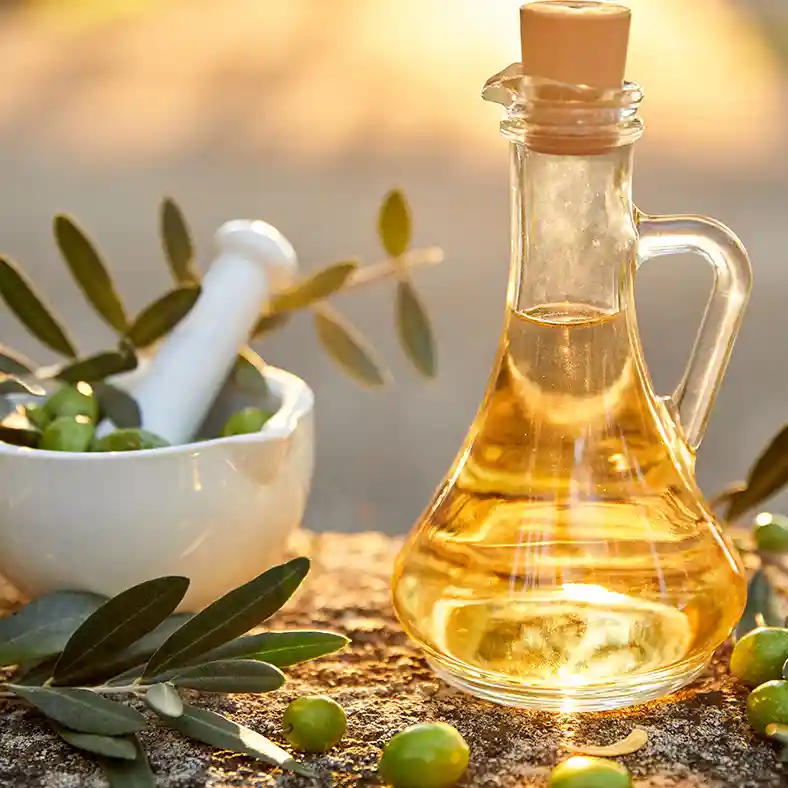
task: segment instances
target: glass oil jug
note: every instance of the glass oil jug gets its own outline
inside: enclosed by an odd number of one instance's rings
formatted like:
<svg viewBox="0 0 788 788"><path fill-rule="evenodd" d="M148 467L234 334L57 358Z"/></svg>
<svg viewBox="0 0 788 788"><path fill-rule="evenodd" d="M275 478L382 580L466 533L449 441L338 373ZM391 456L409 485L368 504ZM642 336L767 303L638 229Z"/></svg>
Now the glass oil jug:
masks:
<svg viewBox="0 0 788 788"><path fill-rule="evenodd" d="M697 677L740 618L747 594L741 564L694 481L694 461L749 295L752 271L744 248L728 229L712 220L695 217L650 217L634 208L631 195L633 146L644 128L638 116L641 88L623 80L630 19L629 9L607 3L546 1L522 6L523 59L487 81L483 97L507 107L502 133L510 143L512 228L511 271L504 330L486 395L455 462L399 554L392 584L397 617L441 678L474 694L503 704L559 711L592 711L628 706L669 693ZM714 267L713 289L685 375L672 397L655 396L641 349L634 306L633 279L640 264L649 257L693 251Z"/></svg>

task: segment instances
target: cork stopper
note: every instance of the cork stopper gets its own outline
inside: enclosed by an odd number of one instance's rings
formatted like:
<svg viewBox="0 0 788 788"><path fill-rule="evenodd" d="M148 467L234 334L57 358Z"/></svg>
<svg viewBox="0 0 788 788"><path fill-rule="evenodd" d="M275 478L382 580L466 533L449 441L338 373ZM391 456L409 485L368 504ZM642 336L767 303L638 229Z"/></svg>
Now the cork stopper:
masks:
<svg viewBox="0 0 788 788"><path fill-rule="evenodd" d="M582 85L597 88L621 88L625 75L631 18L631 9L618 4L588 0L540 0L523 5L520 10L523 72L532 77L549 79L573 85Z"/></svg>

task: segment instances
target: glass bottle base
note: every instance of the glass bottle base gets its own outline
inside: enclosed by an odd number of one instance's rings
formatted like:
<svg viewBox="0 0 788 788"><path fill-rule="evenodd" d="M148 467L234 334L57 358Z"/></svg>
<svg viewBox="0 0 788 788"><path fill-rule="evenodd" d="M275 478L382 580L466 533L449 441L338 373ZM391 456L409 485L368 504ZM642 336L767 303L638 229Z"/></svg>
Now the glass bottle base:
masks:
<svg viewBox="0 0 788 788"><path fill-rule="evenodd" d="M565 688L539 686L496 681L496 677L483 675L474 671L458 669L458 665L448 663L432 654L426 661L437 675L451 686L487 701L516 708L564 713L609 711L633 706L652 700L661 698L690 684L702 674L708 665L707 658L700 662L687 663L664 670L630 677L623 677L612 683Z"/></svg>

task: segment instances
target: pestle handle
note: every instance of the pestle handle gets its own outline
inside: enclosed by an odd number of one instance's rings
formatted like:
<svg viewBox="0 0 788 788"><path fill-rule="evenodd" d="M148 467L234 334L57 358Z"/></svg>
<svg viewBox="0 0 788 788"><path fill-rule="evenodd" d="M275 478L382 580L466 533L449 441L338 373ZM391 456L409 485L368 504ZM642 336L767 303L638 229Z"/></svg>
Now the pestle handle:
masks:
<svg viewBox="0 0 788 788"><path fill-rule="evenodd" d="M130 384L129 391L139 404L143 428L163 437L175 446L192 440L231 370L239 351L247 342L262 309L272 292L284 289L294 281L297 273L297 259L292 246L277 229L261 221L236 220L224 224L215 235L218 253L202 281L201 295L190 312L166 338L142 375ZM105 434L115 428L110 424L101 424L98 434Z"/></svg>

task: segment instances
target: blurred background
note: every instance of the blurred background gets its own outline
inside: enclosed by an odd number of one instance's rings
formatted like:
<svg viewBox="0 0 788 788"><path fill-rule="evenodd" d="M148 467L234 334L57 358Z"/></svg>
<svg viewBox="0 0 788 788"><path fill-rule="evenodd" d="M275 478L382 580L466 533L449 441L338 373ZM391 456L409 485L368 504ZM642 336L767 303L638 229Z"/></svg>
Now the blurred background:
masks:
<svg viewBox="0 0 788 788"><path fill-rule="evenodd" d="M413 209L417 245L441 245L447 260L416 272L416 281L432 317L439 342L439 377L426 384L413 372L396 343L391 282L343 296L337 304L375 345L395 376L387 390L366 391L347 379L320 350L308 314L256 347L268 361L303 376L317 392L318 468L306 524L317 530L407 530L447 470L475 413L495 354L504 306L509 243L507 147L498 134L499 109L479 99L484 80L519 57L518 0L128 0L0 0L0 174L0 251L15 258L56 305L85 353L106 347L113 339L83 301L58 256L49 229L57 211L72 213L100 245L132 310L139 308L170 284L156 235L160 198L170 194L182 205L196 237L202 268L211 260L214 229L229 218L262 218L278 227L293 241L305 270L355 255L370 263L381 259L375 232L377 207L387 189L403 188ZM788 117L788 4L783 0L629 0L635 16L629 77L645 86L647 135L638 147L635 194L639 208L650 213L702 213L732 226L750 251L756 277L752 301L699 460L699 480L709 496L744 473L765 442L788 420ZM638 276L637 298L647 360L658 391L668 392L677 382L696 332L711 281L710 269L698 258L661 259L647 264ZM1 310L1 340L42 362L53 361Z"/></svg>

